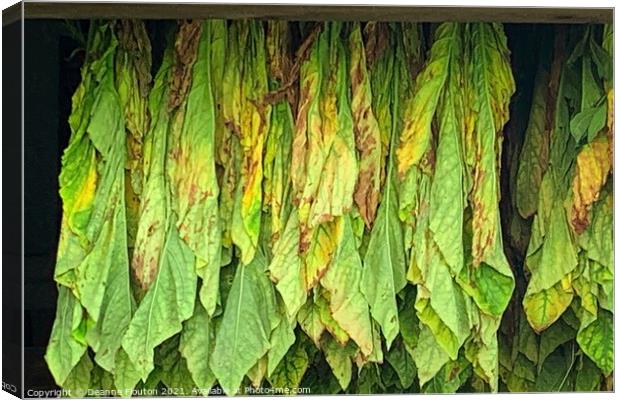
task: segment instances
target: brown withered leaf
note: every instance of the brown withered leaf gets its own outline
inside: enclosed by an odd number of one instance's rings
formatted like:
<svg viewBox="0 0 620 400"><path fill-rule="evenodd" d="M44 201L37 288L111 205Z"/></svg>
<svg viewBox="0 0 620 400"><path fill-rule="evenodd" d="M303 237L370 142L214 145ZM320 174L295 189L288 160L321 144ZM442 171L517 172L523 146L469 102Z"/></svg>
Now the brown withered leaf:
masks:
<svg viewBox="0 0 620 400"><path fill-rule="evenodd" d="M354 199L366 226L370 228L375 218L379 200L379 193L381 182L382 161L381 152L381 134L378 123L372 109L372 98L370 81L366 63L364 48L360 26L356 24L349 38L349 45L351 57L350 62L350 74L352 95L351 104L356 146L359 157L359 174L355 189Z"/></svg>
<svg viewBox="0 0 620 400"><path fill-rule="evenodd" d="M384 23L380 23L373 21L367 23L364 29L365 43L365 52L367 65L370 69L374 64L375 60L381 57L389 46L389 33L388 26Z"/></svg>
<svg viewBox="0 0 620 400"><path fill-rule="evenodd" d="M140 90L140 94L144 99L148 96L150 85L152 81L151 70L151 53L152 51L150 41L144 23L136 20L121 20L118 30L119 48L127 53L129 62L136 71L136 77Z"/></svg>
<svg viewBox="0 0 620 400"><path fill-rule="evenodd" d="M295 63L282 61L276 64L277 74L273 74L277 77L281 76L282 85L278 89L268 92L263 98L263 102L267 104L274 104L287 97L291 105L292 109L296 109L299 98L299 94L295 87L295 83L300 79L300 70L301 66L308 58L313 45L321 31L322 24L316 23L308 35L303 41L295 53Z"/></svg>
<svg viewBox="0 0 620 400"><path fill-rule="evenodd" d="M170 92L168 102L168 110L171 111L178 107L185 100L191 84L191 73L193 65L196 60L199 41L202 31L202 21L194 20L192 21L183 21L180 25L175 42L175 47L173 69L170 78Z"/></svg>

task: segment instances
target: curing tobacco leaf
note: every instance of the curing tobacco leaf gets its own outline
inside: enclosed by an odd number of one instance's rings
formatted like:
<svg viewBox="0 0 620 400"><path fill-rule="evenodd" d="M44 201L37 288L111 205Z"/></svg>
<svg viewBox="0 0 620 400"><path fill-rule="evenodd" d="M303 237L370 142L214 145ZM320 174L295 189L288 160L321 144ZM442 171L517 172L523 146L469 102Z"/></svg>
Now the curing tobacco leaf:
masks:
<svg viewBox="0 0 620 400"><path fill-rule="evenodd" d="M355 342L365 356L370 355L373 349L372 330L368 305L361 291L362 262L357 251L349 217L345 216L337 220L335 236L338 246L328 270L321 280L321 284L329 293L329 308L334 319Z"/></svg>
<svg viewBox="0 0 620 400"><path fill-rule="evenodd" d="M96 352L95 361L106 370L113 372L115 356L120 346L120 337L127 328L133 309L133 299L129 285L127 243L127 229L125 213L125 137L124 122L119 99L114 83L114 56L118 44L110 24L92 24L89 36L89 50L98 52L99 58L90 59L82 71L83 81L74 97L74 111L71 118L72 136L70 145L63 157L63 171L60 181L63 204L63 223L55 279L69 290L60 289L58 313L46 355L46 360L58 384L62 386L72 369L80 360L88 345ZM84 155L91 159L90 163L82 164ZM67 345L69 360L63 349L63 344ZM76 175L75 168L85 171ZM86 84L91 92L85 95ZM86 95L85 102L78 103Z"/></svg>
<svg viewBox="0 0 620 400"><path fill-rule="evenodd" d="M167 90L164 85L167 80L172 61L172 52L167 50L150 98L151 113L157 117L147 137L145 157L149 157L149 167L145 172L146 179L144 201L150 207L143 207L132 265L139 289L144 294L136 311L122 340L123 348L143 381L147 380L149 373L154 369L153 360L154 348L173 335L181 331L183 322L192 316L196 291L195 259L193 253L181 239L175 227L175 216L170 209L170 201L164 168L166 160L166 154L169 119L166 101Z"/></svg>
<svg viewBox="0 0 620 400"><path fill-rule="evenodd" d="M184 322L183 329L180 336L179 351L186 361L187 369L190 373L193 380L198 388L207 391L212 387L215 382L215 377L209 365L210 358L213 352L215 337L214 321L211 320L206 310L198 301L195 306L194 313L191 318Z"/></svg>
<svg viewBox="0 0 620 400"><path fill-rule="evenodd" d="M291 99L293 92L291 87L288 92L288 97L275 102L272 108L271 121L267 137L264 161L264 184L263 191L265 192L264 207L269 212L271 221L270 228L270 236L274 244L282 234L292 207L290 202L291 194L290 171L294 122L291 107ZM273 91L282 90L287 83L285 79L289 74L293 64L290 52L291 39L289 25L284 21L269 21L266 40L269 65L270 89Z"/></svg>
<svg viewBox="0 0 620 400"><path fill-rule="evenodd" d="M294 330L295 325L290 323L285 311L281 305L278 308L278 320L272 332L270 340L270 349L267 358L267 366L265 375L270 376L285 356L288 351L295 342L296 338Z"/></svg>
<svg viewBox="0 0 620 400"><path fill-rule="evenodd" d="M153 368L153 349L169 337L181 331L183 322L191 317L194 309L194 297L196 293L196 277L193 265L194 260L191 252L170 227L162 252L162 260L152 286L140 303L123 338L123 347L132 362L140 373L144 382Z"/></svg>
<svg viewBox="0 0 620 400"><path fill-rule="evenodd" d="M301 233L300 242L301 253L307 253L311 243L317 240L315 231L318 226L346 213L351 209L358 171L353 130L353 123L350 105L348 98L348 71L344 45L340 39L342 23L332 22L325 24L310 52L309 58L302 66L300 72L300 100L293 146L291 178L295 195L295 202L298 207ZM318 276L311 276L306 279L309 288L314 287Z"/></svg>
<svg viewBox="0 0 620 400"><path fill-rule="evenodd" d="M350 60L350 75L352 96L351 105L355 135L356 147L359 154L359 174L354 195L354 200L367 227L371 226L374 221L379 200L379 194L383 164L381 154L381 134L378 123L373 112L371 86L366 63L366 57L360 25L355 23L349 38Z"/></svg>
<svg viewBox="0 0 620 400"><path fill-rule="evenodd" d="M241 52L239 59L242 75L239 80L241 93L239 108L239 121L233 121L233 132L238 135L240 152L239 180L235 195L231 232L233 242L241 249L241 261L247 265L253 258L256 252L261 224L263 163L263 150L269 126L271 106L263 104L262 100L268 90L268 80L266 66L266 52L264 40L264 29L260 21L240 21L238 31ZM247 46L241 45L246 41Z"/></svg>
<svg viewBox="0 0 620 400"><path fill-rule="evenodd" d="M63 385L71 373L71 372L85 354L86 350L86 345L81 341L76 339L75 335L79 334L80 324L82 316L82 310L79 304L68 288L60 285L59 292L58 303L56 317L52 330L50 340L45 355L45 359L55 380L59 385Z"/></svg>
<svg viewBox="0 0 620 400"><path fill-rule="evenodd" d="M148 96L152 80L151 73L151 45L143 21L121 20L118 30L119 46L116 58L116 86L120 98L121 106L124 110L127 135L127 159L126 163L127 175L126 194L127 214L127 238L129 247L133 248L139 216L139 198L142 191L143 177L143 139L149 128L150 118L148 111Z"/></svg>
<svg viewBox="0 0 620 400"><path fill-rule="evenodd" d="M571 54L562 70L556 108L549 169L543 179L526 262L531 273L524 304L528 319L536 331L542 331L541 352L538 362L537 390L570 390L584 387L583 357L589 357L604 375L611 372L613 361L610 323L612 316L608 300L611 293L612 265L610 203L611 198L606 185L611 170L610 145L605 119L597 109L605 98L604 85L609 76L606 67L609 55L595 40L595 29L589 28L571 31L572 37L577 39ZM556 376L557 365L566 362L568 366L563 376ZM601 374L589 369L595 382L601 382ZM574 339L584 355L577 357ZM559 347L563 342L572 343L570 348L566 344Z"/></svg>
<svg viewBox="0 0 620 400"><path fill-rule="evenodd" d="M589 210L594 202L598 199L599 194L607 179L611 168L609 156L608 158L610 144L606 136L600 136L589 143L584 145L577 156L575 174L572 185L573 203L571 211L571 223L574 229L577 233L581 233L589 223Z"/></svg>
<svg viewBox="0 0 620 400"><path fill-rule="evenodd" d="M300 309L298 315L298 321L301 328L305 333L314 343L318 348L320 341L320 339L325 330L325 326L320 317L319 309L313 299L309 299Z"/></svg>
<svg viewBox="0 0 620 400"><path fill-rule="evenodd" d="M394 346L386 354L386 360L396 372L403 388L407 388L411 387L416 376L416 368L412 357L406 349L402 340L397 339L394 343Z"/></svg>
<svg viewBox="0 0 620 400"><path fill-rule="evenodd" d="M283 232L276 242L273 249L273 257L268 268L272 279L276 284L276 288L281 296L287 311L288 317L294 319L300 309L306 302L307 295L305 281L302 266L303 261L298 252L300 236L298 216L296 210L292 210L289 217Z"/></svg>
<svg viewBox="0 0 620 400"><path fill-rule="evenodd" d="M398 158L398 172L401 179L407 174L411 167L419 163L430 145L431 133L431 123L447 78L450 61L454 57L460 43L461 25L453 23L445 23L440 26L435 34L436 38L431 49L430 57L424 68L416 79L413 98L406 108L406 114L412 117L404 124L400 139L400 144L396 153Z"/></svg>
<svg viewBox="0 0 620 400"><path fill-rule="evenodd" d="M202 279L200 294L201 301L209 315L213 315L218 297L221 244L221 236L218 203L219 188L217 180L214 160L215 156L214 135L216 124L210 72L211 34L211 26L209 22L202 24L201 35L196 38L182 38L183 42L194 39L199 42L196 52L195 61L191 67L191 80L186 99L182 100L176 115L181 120L173 122L173 127L178 126L178 130L171 131L168 151L171 156L167 164L170 177L172 193L172 208L178 217L176 224L179 235L192 251L196 260L196 272ZM177 45L177 58L182 58Z"/></svg>
<svg viewBox="0 0 620 400"><path fill-rule="evenodd" d="M309 358L307 353L302 344L298 341L291 347L274 370L269 377L269 381L273 387L282 388L287 388L291 389L300 387L302 379L309 365Z"/></svg>
<svg viewBox="0 0 620 400"><path fill-rule="evenodd" d="M235 393L246 373L266 354L270 347L270 337L276 321L274 321L275 307L273 289L265 273L265 261L263 255L258 255L250 265L239 264L234 278L232 287L228 296L223 317L216 334L215 345L210 361L210 367L222 387L227 394Z"/></svg>
<svg viewBox="0 0 620 400"><path fill-rule="evenodd" d="M343 346L339 345L333 338L326 336L322 342L322 348L325 354L325 358L338 382L343 390L347 389L351 380L353 367L351 358L354 353L354 347L350 346L351 345Z"/></svg>
<svg viewBox="0 0 620 400"><path fill-rule="evenodd" d="M380 324L388 349L399 331L396 296L406 285L405 272L405 252L402 228L398 215L399 206L396 176L396 161L394 157L390 156L387 163L387 172L376 220L370 233L370 237L364 258L364 266L362 276L362 291L369 305L372 317ZM393 123L389 128L388 134L390 141L388 149L394 149L397 142L398 134ZM377 62L393 63L395 54L391 51L386 50L383 56ZM392 107L394 112L398 112L398 100L395 95L390 100L397 104ZM397 87L395 83L391 89L397 93ZM382 60L390 57L389 61Z"/></svg>
<svg viewBox="0 0 620 400"><path fill-rule="evenodd" d="M547 59L551 51L542 45L539 54L540 61L537 70L534 85L534 89L528 123L522 148L520 154L516 185L516 204L521 217L527 218L534 214L538 205L538 198L541 182L548 165L549 158L550 122L548 117L554 107L548 84L550 79L550 63ZM557 69L558 65L553 66Z"/></svg>

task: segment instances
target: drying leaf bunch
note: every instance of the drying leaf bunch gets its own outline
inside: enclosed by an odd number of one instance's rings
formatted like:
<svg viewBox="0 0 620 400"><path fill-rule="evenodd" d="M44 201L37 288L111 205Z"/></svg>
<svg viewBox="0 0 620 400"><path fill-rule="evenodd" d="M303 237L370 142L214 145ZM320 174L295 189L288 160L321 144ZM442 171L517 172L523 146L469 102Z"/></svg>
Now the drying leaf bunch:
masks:
<svg viewBox="0 0 620 400"><path fill-rule="evenodd" d="M57 313L45 358L56 383L77 397L96 387L126 397L138 389L158 389L169 395L201 395L218 386L229 396L257 386L283 391L309 387L309 393L351 393L561 390L607 389L613 370L613 89L610 27L589 26L559 30L541 48L530 115L514 168L511 224L527 231L521 264L506 256L506 218L501 212L504 132L516 88L504 26L496 23L377 23L195 20L163 25L168 40L157 67L144 21L91 21L81 75L69 120L72 136L62 158L60 182L63 216L54 278L59 290ZM566 356L570 367L559 387L545 386Z"/></svg>

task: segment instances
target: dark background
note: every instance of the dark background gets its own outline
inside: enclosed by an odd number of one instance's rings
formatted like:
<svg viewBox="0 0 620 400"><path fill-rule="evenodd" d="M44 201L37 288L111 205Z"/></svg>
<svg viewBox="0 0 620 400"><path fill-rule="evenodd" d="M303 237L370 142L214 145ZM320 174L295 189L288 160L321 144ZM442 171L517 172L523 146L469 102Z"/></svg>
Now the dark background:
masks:
<svg viewBox="0 0 620 400"><path fill-rule="evenodd" d="M57 290L53 278L56 250L59 235L61 216L61 204L58 192L58 176L60 172L60 157L69 140L70 132L67 120L71 110L71 97L80 80L81 53L71 54L79 45L69 34L64 22L59 20L26 21L24 28L24 163L25 167L24 216L24 358L25 370L24 383L25 389L47 389L56 387L43 358L55 315Z"/></svg>
<svg viewBox="0 0 620 400"><path fill-rule="evenodd" d="M22 191L21 170L22 129L21 108L21 78L22 68L20 60L22 41L21 31L22 27L21 22L17 21L3 26L2 49L3 58L2 87L3 109L2 127L3 167L2 177L3 181L3 194L2 211L3 215L2 264L2 313L3 317L2 334L3 353L2 358L4 367L2 371L3 390L16 395L21 394L22 367L21 360L22 334L21 323L22 309L21 300L22 296L21 257L22 244L21 195ZM7 11L3 10L3 20Z"/></svg>
<svg viewBox="0 0 620 400"><path fill-rule="evenodd" d="M55 315L57 291L53 278L56 251L59 235L61 216L61 203L58 193L58 178L62 153L69 141L70 131L67 120L71 110L71 98L80 81L80 69L84 55L80 42L73 37L65 22L61 20L26 20L24 28L24 108L24 163L25 167L24 212L25 267L24 276L24 389L50 389L56 387L43 358ZM508 146L519 146L527 123L539 43L541 33L549 32L549 26L526 24L506 24L505 29L512 54L513 73L517 84L517 91L511 100L511 118L505 128L504 148L508 151ZM158 67L165 43L164 36L171 21L148 21L147 26L153 49L153 74ZM86 35L89 21L72 21L74 25ZM506 184L509 177L506 168L502 168L502 183ZM5 174L20 164L5 165ZM15 113L19 113L18 109L19 101L15 99ZM4 238L17 234L5 231ZM5 304L17 301L14 299L4 299ZM6 86L7 79L3 77Z"/></svg>

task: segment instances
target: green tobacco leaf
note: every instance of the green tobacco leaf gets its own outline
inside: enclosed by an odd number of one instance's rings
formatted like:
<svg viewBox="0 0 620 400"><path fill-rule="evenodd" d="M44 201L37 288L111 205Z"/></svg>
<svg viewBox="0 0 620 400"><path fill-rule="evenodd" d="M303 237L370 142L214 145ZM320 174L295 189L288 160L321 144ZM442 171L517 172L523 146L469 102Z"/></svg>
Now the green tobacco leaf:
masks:
<svg viewBox="0 0 620 400"><path fill-rule="evenodd" d="M193 255L189 248L182 242L174 228L170 228L162 251L161 262L154 281L137 309L121 344L132 362L140 373L141 379L145 382L149 374L154 369L153 360L154 348L173 335L181 331L183 322L192 316L197 286Z"/></svg>
<svg viewBox="0 0 620 400"><path fill-rule="evenodd" d="M471 58L465 72L473 83L472 88L473 104L464 99L469 117L474 120L464 125L472 124L473 138L465 138L464 150L467 167L466 187L471 179L472 190L469 201L472 213L471 226L467 227L471 240L471 264L461 270L457 280L464 292L471 296L477 307L485 316L477 323L480 334L472 336L479 342L479 355L475 356L474 371L496 391L497 369L488 362L489 356L497 354L497 344L495 336L490 330L498 330L500 317L508 305L515 285L513 274L504 253L498 203L500 199L498 148L502 141L502 130L508 119L508 108L515 86L511 70L507 40L501 25L495 24L478 23L472 25L465 36L469 48L465 51ZM446 254L460 254L460 249L454 249L456 241L463 242L463 236L457 235L445 240L442 251L447 260L451 260ZM449 264L459 274L459 257ZM458 117L458 102L455 107ZM457 226L452 229L459 233ZM456 192L450 197L458 196Z"/></svg>
<svg viewBox="0 0 620 400"><path fill-rule="evenodd" d="M516 180L516 205L520 215L524 218L528 218L534 214L538 206L539 189L549 161L549 133L547 129L547 107L551 107L547 103L549 75L548 66L540 60L536 74L530 112L523 145L519 157L519 165Z"/></svg>
<svg viewBox="0 0 620 400"><path fill-rule="evenodd" d="M247 373L246 375L249 380L251 385L255 388L260 388L267 372L267 365L268 361L266 356L262 356L258 361Z"/></svg>
<svg viewBox="0 0 620 400"><path fill-rule="evenodd" d="M161 382L169 389L169 393L177 396L184 395L186 396L196 392L196 384L193 382L192 377L183 358L179 356L176 362L167 370L162 371L161 378Z"/></svg>
<svg viewBox="0 0 620 400"><path fill-rule="evenodd" d="M577 259L575 249L572 244L565 212L563 207L557 201L552 208L550 219L545 229L547 230L541 249L535 249L535 244L531 241L526 262L531 275L526 294L523 301L524 308L529 322L536 331L541 331L556 321L572 301L572 289L567 281L569 275L577 265Z"/></svg>
<svg viewBox="0 0 620 400"><path fill-rule="evenodd" d="M352 363L351 358L354 353L353 349L351 345L343 346L340 345L330 337L326 337L322 342L322 347L327 361L334 375L337 379L342 389L345 390L348 388L352 375Z"/></svg>
<svg viewBox="0 0 620 400"><path fill-rule="evenodd" d="M268 378L273 388L283 389L287 388L292 389L300 387L301 382L304 375L309 366L309 358L302 344L298 342L291 347Z"/></svg>
<svg viewBox="0 0 620 400"><path fill-rule="evenodd" d="M276 288L280 294L285 305L289 319L294 319L300 309L306 301L307 296L302 267L302 261L298 253L299 241L300 236L298 215L296 211L292 210L283 232L276 242L273 248L273 257L268 268L272 278L276 283Z"/></svg>
<svg viewBox="0 0 620 400"><path fill-rule="evenodd" d="M115 356L120 346L122 336L128 325L133 309L133 298L131 293L128 270L127 228L125 210L125 129L120 99L114 83L114 59L118 44L110 24L92 24L88 50L97 53L85 65L82 71L82 82L75 95L70 123L72 134L71 142L64 156L60 182L63 201L63 219L55 276L57 282L70 288L79 303L84 309L87 319L78 336L76 326L71 330L64 328L64 333L88 344L94 349L96 362L108 371L114 371ZM50 340L50 352L54 352L56 341L72 343L72 338ZM61 294L58 301L70 302L70 298ZM58 311L67 314L66 304L60 307ZM58 367L50 364L50 369L54 376ZM83 312L75 308L73 317ZM70 355L74 364L80 358ZM62 376L69 371L59 372Z"/></svg>
<svg viewBox="0 0 620 400"><path fill-rule="evenodd" d="M576 114L570 122L570 129L577 142L586 136L590 142L597 133L601 131L605 125L607 116L607 108L605 103L595 108L588 108Z"/></svg>
<svg viewBox="0 0 620 400"><path fill-rule="evenodd" d="M420 386L422 386L434 377L438 372L449 360L449 356L438 344L430 329L423 325L420 331L420 335L418 345L414 350L412 355L416 365Z"/></svg>
<svg viewBox="0 0 620 400"><path fill-rule="evenodd" d="M114 376L110 373L106 371L102 368L95 365L91 373L91 382L90 387L94 389L100 389L104 390L109 391L115 390L114 381Z"/></svg>
<svg viewBox="0 0 620 400"><path fill-rule="evenodd" d="M614 259L613 244L613 196L609 190L603 189L597 202L593 205L591 223L584 233L579 238L579 244L582 249L586 250L588 258L604 266L611 272L613 272L613 263Z"/></svg>
<svg viewBox="0 0 620 400"><path fill-rule="evenodd" d="M114 382L114 387L118 390L121 397L131 397L134 389L135 389L141 378L141 373L136 368L125 351L121 348L116 356L115 369L113 376Z"/></svg>
<svg viewBox="0 0 620 400"><path fill-rule="evenodd" d="M213 315L218 297L221 242L221 233L218 208L219 188L215 169L214 154L215 107L213 98L210 71L211 35L210 22L204 22L192 71L191 85L183 111L183 124L181 130L171 141L169 150L173 155L167 167L171 180L173 207L178 216L176 224L180 236L194 253L196 260L196 271L203 281L200 292L200 298L209 315Z"/></svg>
<svg viewBox="0 0 620 400"><path fill-rule="evenodd" d="M179 395L187 395L192 393L196 386L187 367L186 361L179 351L179 335L175 336L167 340L156 349L155 361L161 371L159 375L160 380L169 389L170 394Z"/></svg>
<svg viewBox="0 0 620 400"><path fill-rule="evenodd" d="M577 341L580 347L589 358L592 359L605 375L609 375L613 370L614 366L614 354L613 315L609 312L601 309L596 320L583 329L580 329L577 335Z"/></svg>
<svg viewBox="0 0 620 400"><path fill-rule="evenodd" d="M442 368L433 379L428 382L422 389L422 392L427 393L455 393L465 382L471 376L471 368L465 359L462 357L454 361L450 361L445 365Z"/></svg>
<svg viewBox="0 0 620 400"><path fill-rule="evenodd" d="M368 364L361 369L357 381L357 387L356 394L365 394L370 395L385 392L386 390L381 379L380 373L380 369L377 365L373 364Z"/></svg>
<svg viewBox="0 0 620 400"><path fill-rule="evenodd" d="M459 285L453 280L448 267L434 246L429 249L430 254L426 265L427 271L423 272L426 280L425 285L425 290L418 290L418 296L415 307L419 318L434 334L437 342L447 353L451 359L456 359L459 349L471 332L471 323L467 310L467 299Z"/></svg>
<svg viewBox="0 0 620 400"><path fill-rule="evenodd" d="M187 368L198 388L207 391L212 387L215 382L215 377L209 365L210 358L213 352L214 344L215 340L214 325L202 303L197 302L194 309L194 313L191 318L184 322L183 328L180 338L179 350L186 362Z"/></svg>
<svg viewBox="0 0 620 400"><path fill-rule="evenodd" d="M367 65L370 71L370 80L372 96L372 107L380 130L382 147L381 155L384 160L390 151L390 143L392 139L393 112L397 104L393 104L393 97L398 95L400 85L405 86L403 81L395 85L396 75L394 70L396 43L394 29L387 24L369 21L364 28L365 45L367 56ZM380 182L384 182L383 175ZM383 48L380 44L384 44Z"/></svg>
<svg viewBox="0 0 620 400"><path fill-rule="evenodd" d="M337 221L336 235L338 243L337 249L331 264L328 270L321 280L321 284L330 294L330 309L334 319L358 345L365 356L371 354L373 349L372 330L368 305L361 291L362 263L357 250L349 216L344 216Z"/></svg>
<svg viewBox="0 0 620 400"><path fill-rule="evenodd" d="M594 69L600 64L599 72L603 76L609 76L606 70L609 62L603 61L607 56L606 52L600 51L600 47L593 39L594 34L592 28L588 27L582 37L581 42L577 44L577 48L583 45L583 53L579 55L579 60L574 59L577 54L574 54L572 60L576 64L580 61L580 100L579 111L571 118L569 126L571 134L576 142L579 142L586 134L589 142L605 125L607 116L607 108L605 102L605 92L601 81L595 77Z"/></svg>
<svg viewBox="0 0 620 400"><path fill-rule="evenodd" d="M116 86L125 118L127 153L127 159L125 165L128 183L125 188L127 223L127 241L130 248L134 247L139 219L140 196L142 192L143 178L143 139L150 126L150 116L148 112L148 96L152 79L151 72L152 63L151 50L151 45L144 21L134 20L121 20L118 28L119 46L115 61L116 65Z"/></svg>
<svg viewBox="0 0 620 400"><path fill-rule="evenodd" d="M538 359L539 372L547 357L552 353L561 345L575 338L576 332L569 326L565 323L563 319L560 319L540 334L540 343Z"/></svg>
<svg viewBox="0 0 620 400"><path fill-rule="evenodd" d="M443 23L438 28L435 34L435 40L432 47L429 61L416 80L413 99L406 108L405 115L409 116L404 126L400 138L400 144L396 152L398 159L398 174L401 179L408 173L411 167L418 164L429 146L431 135L431 124L440 97L443 91L451 61L456 57L460 42L461 26L456 23Z"/></svg>
<svg viewBox="0 0 620 400"><path fill-rule="evenodd" d="M211 369L217 378L219 383L227 394L235 394L245 375L270 348L270 338L274 324L273 317L275 313L274 294L271 284L265 273L265 262L262 255L258 255L250 265L238 265L233 284L227 299L224 314L218 330L216 334L215 345L210 362Z"/></svg>
<svg viewBox="0 0 620 400"><path fill-rule="evenodd" d="M513 369L509 371L503 370L500 366L500 377L510 392L527 392L534 391L535 389L534 385L536 377L536 367L534 364L521 354L518 354L516 359L510 367Z"/></svg>
<svg viewBox="0 0 620 400"><path fill-rule="evenodd" d="M572 351L575 346L566 345L557 349L550 355L542 366L536 380L536 390L540 392L572 391L572 385L573 385L571 373L575 365L575 355Z"/></svg>
<svg viewBox="0 0 620 400"><path fill-rule="evenodd" d="M474 182L472 190L473 216L472 221L473 227L472 250L473 260L475 267L484 261L499 272L508 276L512 275L503 254L500 232L498 174L499 169L496 152L497 145L501 142L501 131L508 118L508 109L510 98L516 89L510 66L509 52L502 26L498 24L477 23L472 25L470 38L472 47L471 62L474 99L473 109L475 113L474 146L479 161L474 166Z"/></svg>
<svg viewBox="0 0 620 400"><path fill-rule="evenodd" d="M298 315L298 321L301 328L312 340L317 347L319 346L320 338L325 330L325 326L321 319L320 309L311 297L300 309Z"/></svg>
<svg viewBox="0 0 620 400"><path fill-rule="evenodd" d="M540 358L539 353L539 348L540 348L537 336L530 326L523 312L519 312L519 316L518 341L515 343L518 347L518 351L524 355L530 361L535 364L539 363Z"/></svg>
<svg viewBox="0 0 620 400"><path fill-rule="evenodd" d="M276 241L282 234L292 207L289 200L291 192L290 173L291 163L292 143L294 131L294 118L291 110L292 104L291 97L275 102L272 109L270 127L268 132L264 160L264 180L263 184L264 200L264 208L268 208L271 220L270 229L270 237L272 242ZM272 20L267 22L266 44L269 67L269 76L271 93L278 93L286 83L285 75L289 72L293 59L291 46L292 36L289 24L285 21Z"/></svg>
<svg viewBox="0 0 620 400"><path fill-rule="evenodd" d="M600 369L586 356L582 356L579 363L575 383L575 391L593 392L599 390L601 383L601 379L602 375Z"/></svg>
<svg viewBox="0 0 620 400"><path fill-rule="evenodd" d="M379 327L376 321L372 321L373 348L372 353L368 357L368 361L375 363L383 363L384 357L382 346L382 340Z"/></svg>
<svg viewBox="0 0 620 400"><path fill-rule="evenodd" d="M499 374L498 365L499 352L498 347L497 332L500 322L500 318L490 316L480 311L478 316L479 320L478 327L479 331L474 333L471 339L465 346L465 355L467 360L471 362L475 376L481 379L484 386L489 388L493 392L497 392L498 388L498 378Z"/></svg>
<svg viewBox="0 0 620 400"><path fill-rule="evenodd" d="M233 210L238 183L241 152L238 138L233 130L240 125L241 89L240 91L241 68L240 38L237 33L238 25L233 23L228 26L227 22L223 20L223 24L213 24L214 48L225 49L225 54L212 55L212 67L223 64L227 67L221 71L221 86L215 83L217 78L216 71L212 71L215 101L220 112L216 113L216 126L217 154L219 163L223 169L220 180L220 213L222 233L222 265L228 265L232 259L232 228Z"/></svg>
<svg viewBox="0 0 620 400"><path fill-rule="evenodd" d="M296 338L293 328L284 314L283 312L277 316L279 316L279 320L277 325L273 331L270 340L270 349L268 355L268 361L266 375L270 376L294 343Z"/></svg>
<svg viewBox="0 0 620 400"><path fill-rule="evenodd" d="M402 229L398 214L399 207L394 166L395 161L391 158L388 163L388 171L376 220L371 231L367 249L364 257L361 289L369 305L372 316L380 324L388 349L398 333L399 325L396 295L406 286L405 269L405 253ZM397 134L392 134L392 145L396 142Z"/></svg>
<svg viewBox="0 0 620 400"><path fill-rule="evenodd" d="M406 349L402 339L394 341L394 346L386 354L386 360L394 369L398 375L403 388L409 388L413 383L417 373L415 364L412 357Z"/></svg>
<svg viewBox="0 0 620 400"><path fill-rule="evenodd" d="M346 331L345 331L333 317L328 298L326 293L322 293L315 298L315 304L317 308L321 322L325 328L339 344L343 346L346 345L350 338Z"/></svg>
<svg viewBox="0 0 620 400"><path fill-rule="evenodd" d="M415 310L415 291L412 286L406 286L404 293L404 298L399 311L400 331L405 347L410 354L417 345L420 333L419 322Z"/></svg>
<svg viewBox="0 0 620 400"><path fill-rule="evenodd" d="M132 263L132 268L143 297L122 340L122 346L144 382L154 367L153 362L154 348L182 329L182 322L188 319L193 313L197 282L193 253L181 239L174 226L175 222L170 214L166 180L164 173L169 116L167 110L167 90L165 86L171 64L172 49L170 47L166 52L150 98L150 108L152 115L156 115L156 122L146 138L145 149L146 166L145 171L144 200L149 206L142 209L141 216Z"/></svg>
<svg viewBox="0 0 620 400"><path fill-rule="evenodd" d="M91 374L93 369L93 364L88 353L84 353L84 354L76 366L65 380L62 385L63 390L65 390L68 397L73 397L82 398L87 397L88 390L92 388Z"/></svg>
<svg viewBox="0 0 620 400"><path fill-rule="evenodd" d="M116 198L110 207L114 207L114 213L110 221L104 223L103 229L99 239L103 245L97 246L103 250L105 254L98 254L97 247L85 258L85 263L90 271L99 270L105 270L101 264L101 260L107 260L107 277L91 281L90 285L98 285L105 288L101 299L99 315L93 327L87 334L91 346L96 352L94 361L109 372L115 372L115 358L121 346L122 337L129 325L135 307L130 285L129 262L127 252L126 230L123 195L124 180L123 173L119 169L120 180L113 194ZM84 290L89 291L88 286L84 285ZM90 292L96 293L97 289ZM84 271L87 275L89 270Z"/></svg>
<svg viewBox="0 0 620 400"><path fill-rule="evenodd" d="M86 346L83 341L77 340L75 333L79 329L82 318L82 309L79 303L68 288L59 285L59 292L57 304L56 318L53 325L49 343L45 355L45 359L49 369L56 382L61 387L74 368L81 360L86 351Z"/></svg>
<svg viewBox="0 0 620 400"><path fill-rule="evenodd" d="M463 227L464 193L463 176L464 170L460 135L463 130L463 103L460 84L462 73L458 63L451 61L448 68L448 75L438 109L438 141L435 156L435 169L430 193L429 210L429 232L453 275L457 275L461 271L464 260L463 237ZM451 57L456 58L461 54L462 42L458 39L453 39L454 43Z"/></svg>

